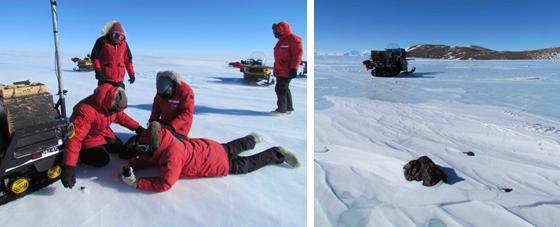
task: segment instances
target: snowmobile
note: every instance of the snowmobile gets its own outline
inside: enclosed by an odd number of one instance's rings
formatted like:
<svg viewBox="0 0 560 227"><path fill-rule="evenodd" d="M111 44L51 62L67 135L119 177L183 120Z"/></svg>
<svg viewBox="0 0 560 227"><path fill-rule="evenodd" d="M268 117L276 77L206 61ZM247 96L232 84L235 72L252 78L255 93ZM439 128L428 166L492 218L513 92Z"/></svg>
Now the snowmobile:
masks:
<svg viewBox="0 0 560 227"><path fill-rule="evenodd" d="M229 66L234 68L238 68L243 74L243 78L246 83L252 82L253 81L260 85L270 85L275 83L274 79L271 76L273 67L266 66L266 60L265 56L263 52L254 52L247 59L235 62L229 62Z"/></svg>
<svg viewBox="0 0 560 227"><path fill-rule="evenodd" d="M402 71L404 75L405 74L409 74L415 72L415 66L408 72L408 60L406 57L406 53L405 49L401 48L393 48L389 49L385 49L384 51L374 50L371 51L371 58L362 62L362 64L366 67L366 71L371 69L371 75L375 77L393 77L398 76Z"/></svg>
<svg viewBox="0 0 560 227"><path fill-rule="evenodd" d="M75 71L90 71L94 70L94 67L89 54L83 60L77 57L71 58L72 61L78 65L72 69Z"/></svg>
<svg viewBox="0 0 560 227"><path fill-rule="evenodd" d="M62 172L61 162L63 151L63 142L68 132L72 131L72 125L66 120L65 92L62 87L62 79L60 75L60 68L58 48L58 36L56 18L56 0L50 0L53 20L55 41L55 64L59 88L57 102L53 104L53 95L48 92L44 84L34 83L27 81L14 83L13 85L6 85L0 86L0 205L22 197L32 192L47 186L59 179Z"/></svg>
<svg viewBox="0 0 560 227"><path fill-rule="evenodd" d="M307 61L302 61L301 64L303 68L302 72L299 73L299 77L301 77L306 78L307 76Z"/></svg>

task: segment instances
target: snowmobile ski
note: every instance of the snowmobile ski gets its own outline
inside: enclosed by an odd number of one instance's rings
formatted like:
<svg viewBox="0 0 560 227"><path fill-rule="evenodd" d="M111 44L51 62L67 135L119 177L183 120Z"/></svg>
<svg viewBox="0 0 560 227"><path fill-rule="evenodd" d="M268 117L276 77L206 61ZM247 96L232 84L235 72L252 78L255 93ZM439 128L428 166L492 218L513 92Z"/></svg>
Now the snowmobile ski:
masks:
<svg viewBox="0 0 560 227"><path fill-rule="evenodd" d="M402 73L404 74L411 74L415 72L416 68L414 67L409 71L406 71Z"/></svg>

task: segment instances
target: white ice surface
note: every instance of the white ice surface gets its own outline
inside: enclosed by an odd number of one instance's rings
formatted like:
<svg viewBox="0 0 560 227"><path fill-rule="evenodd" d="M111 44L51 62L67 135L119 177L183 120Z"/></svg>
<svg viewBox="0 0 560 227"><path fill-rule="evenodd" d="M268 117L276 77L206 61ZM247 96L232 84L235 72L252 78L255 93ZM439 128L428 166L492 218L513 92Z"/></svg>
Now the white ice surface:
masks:
<svg viewBox="0 0 560 227"><path fill-rule="evenodd" d="M362 57L321 57L316 57L315 126L315 226L556 226L560 221L560 113L557 107L560 88L559 63L550 61L464 61L418 60L411 62L417 69L415 74L400 78L372 78L361 65ZM449 184L440 183L432 187L423 187L420 182L405 181L402 168L408 161L426 154L445 170L450 180ZM467 156L463 152L474 152L475 156ZM512 188L512 192L505 192L500 188Z"/></svg>
<svg viewBox="0 0 560 227"><path fill-rule="evenodd" d="M304 226L306 220L306 79L294 79L291 86L296 111L289 116L279 117L268 116L268 112L275 109L276 98L273 86L267 87L244 85L238 70L227 68L227 62L245 58L250 53L211 53L197 52L155 53L140 52L133 53L137 79L132 86L126 80L129 108L124 111L142 124L148 120L155 91L155 75L158 70L177 70L195 91L195 113L192 131L194 137L205 137L224 142L255 132L262 134L267 139L253 150L242 154L251 154L273 146L282 145L293 151L300 159L302 166L298 169L289 169L282 165L265 167L255 172L244 175L233 175L225 177L179 180L170 191L160 193L147 193L131 188L119 180L115 173L126 162L113 155L110 165L102 168L96 168L80 165L77 169L77 185L72 189L65 189L60 182L0 207L0 226L119 226ZM52 51L0 49L0 83L9 83L26 79L46 83L50 92L55 93L57 88ZM63 52L61 57L65 90L69 90L67 98L67 106L69 116L74 105L80 100L91 94L96 85L93 72L72 72L73 64L70 57L83 57L85 52ZM115 124L113 128L124 141L133 134L126 129ZM136 172L137 176L150 176L158 173L154 170Z"/></svg>

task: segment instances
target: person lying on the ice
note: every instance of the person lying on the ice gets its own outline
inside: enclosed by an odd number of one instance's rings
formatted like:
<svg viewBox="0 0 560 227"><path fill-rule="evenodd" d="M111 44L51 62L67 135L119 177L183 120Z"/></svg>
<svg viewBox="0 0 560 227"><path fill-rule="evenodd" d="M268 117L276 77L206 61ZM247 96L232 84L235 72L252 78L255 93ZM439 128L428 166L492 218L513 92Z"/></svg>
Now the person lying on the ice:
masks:
<svg viewBox="0 0 560 227"><path fill-rule="evenodd" d="M193 119L194 107L194 93L190 86L186 82L182 81L180 75L174 71L163 71L157 73L156 80L156 84L157 92L154 98L151 115L149 119L149 122L157 121L169 129L179 137L184 138L188 136L191 129Z"/></svg>
<svg viewBox="0 0 560 227"><path fill-rule="evenodd" d="M129 161L128 165L123 167L121 178L126 184L141 190L156 192L168 191L178 179L202 177L225 176L229 174L242 174L251 172L269 164L279 164L285 162L293 168L299 167L299 162L296 156L282 147L273 147L254 155L248 156L238 156L241 152L253 149L255 145L264 139L259 135L253 134L222 144L211 139L197 138L177 139L168 129L164 128L157 122L151 122L149 128L140 135L140 143L137 148L141 156ZM159 166L160 176L135 179L134 171Z"/></svg>
<svg viewBox="0 0 560 227"><path fill-rule="evenodd" d="M63 170L61 180L64 186L72 188L76 182L75 175L75 168L78 162L97 167L101 167L107 165L110 159L109 153L119 153L119 157L124 158L132 158L121 152L125 150L123 144L110 128L111 123L117 123L137 133L141 133L145 130L134 120L122 111L127 107L127 98L124 89L107 84L96 87L93 94L78 103L74 108L70 120L72 122L74 129L66 142L63 160Z"/></svg>

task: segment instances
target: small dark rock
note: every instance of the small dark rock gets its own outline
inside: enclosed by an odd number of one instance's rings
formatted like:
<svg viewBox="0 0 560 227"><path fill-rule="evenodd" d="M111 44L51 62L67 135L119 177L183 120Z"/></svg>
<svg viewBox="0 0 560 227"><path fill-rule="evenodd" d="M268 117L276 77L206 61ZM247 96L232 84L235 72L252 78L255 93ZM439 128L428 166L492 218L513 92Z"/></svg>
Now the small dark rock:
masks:
<svg viewBox="0 0 560 227"><path fill-rule="evenodd" d="M510 192L514 189L510 188L500 188L500 190L503 190L505 192Z"/></svg>
<svg viewBox="0 0 560 227"><path fill-rule="evenodd" d="M82 189L82 191L86 189L86 187L85 186L81 186L80 189L81 191Z"/></svg>
<svg viewBox="0 0 560 227"><path fill-rule="evenodd" d="M462 152L465 154L469 156L475 156L474 152L470 151L466 152Z"/></svg>

